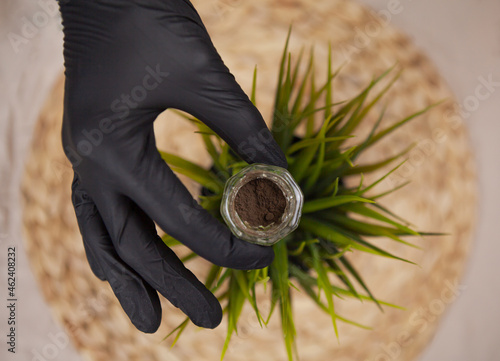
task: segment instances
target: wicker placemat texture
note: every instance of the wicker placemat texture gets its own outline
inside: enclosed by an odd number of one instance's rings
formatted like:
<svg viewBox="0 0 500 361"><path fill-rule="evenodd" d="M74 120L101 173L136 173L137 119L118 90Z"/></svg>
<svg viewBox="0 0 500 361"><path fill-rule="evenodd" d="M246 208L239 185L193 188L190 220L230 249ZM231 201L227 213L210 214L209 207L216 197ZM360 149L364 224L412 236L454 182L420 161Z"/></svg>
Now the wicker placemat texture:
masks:
<svg viewBox="0 0 500 361"><path fill-rule="evenodd" d="M377 189L382 190L411 179L411 184L381 202L421 230L448 232L450 236L425 238L417 241L422 250L412 249L390 241L379 241L380 246L417 263L420 267L364 254L354 254L352 259L377 297L407 307L406 311L387 308L383 314L372 304L352 300L336 301L337 313L374 328L370 331L343 324L339 324L340 344L336 341L330 319L307 298L298 292L293 293L299 351L303 360L413 360L431 339L442 315L453 300L460 295L459 281L470 247L476 212L476 182L473 159L466 130L453 104L453 96L429 60L409 40L372 12L351 1L333 0L258 0L245 2L240 0L206 0L195 2L219 52L244 89L249 92L254 64L259 65L258 104L267 121L271 112L279 59L289 25L293 21L292 51L314 44L319 73L325 69L328 41L332 44L335 65L345 64L335 84L335 99L342 100L353 95L378 74L397 62L404 72L385 99L387 124L441 99L449 100L400 130L359 161L368 162L399 151L415 141L417 145L409 154L409 161ZM183 319L184 315L164 301L164 318L160 331L153 335L142 334L131 325L112 294L110 287L93 276L87 263L70 200L71 168L62 151L60 136L62 113L63 81L62 76L46 102L35 131L31 155L28 160L23 185L26 246L33 271L56 319L64 325L76 347L87 360L218 360L225 336L226 320L215 330L197 330L191 325L173 349L160 340ZM275 315L267 329L260 329L250 309L244 309L239 335L234 337L226 357L227 361L286 359L280 332L279 315ZM179 154L208 167L209 159L192 125L168 111L156 123L158 145L162 149ZM200 276L208 267L205 261L188 262L188 267ZM192 183L181 177L193 193L198 192ZM377 114L375 109L368 123L375 121ZM261 295L262 305L268 297Z"/></svg>

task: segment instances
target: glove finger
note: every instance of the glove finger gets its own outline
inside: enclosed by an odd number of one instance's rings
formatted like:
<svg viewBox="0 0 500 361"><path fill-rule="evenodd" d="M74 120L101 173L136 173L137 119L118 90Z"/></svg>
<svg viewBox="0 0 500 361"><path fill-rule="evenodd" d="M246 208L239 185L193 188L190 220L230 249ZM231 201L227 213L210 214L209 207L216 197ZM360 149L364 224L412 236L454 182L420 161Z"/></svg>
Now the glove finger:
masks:
<svg viewBox="0 0 500 361"><path fill-rule="evenodd" d="M133 152L129 152L129 163L140 164L126 172L132 176L120 178L123 188L123 193L129 197L143 210L167 233L181 242L202 257L217 265L237 269L253 269L266 267L272 262L274 255L273 248L248 243L232 235L228 228L215 218L195 201L189 192L163 160L157 150L154 141L153 127L149 131L149 136L137 136L141 139L149 139L139 147L137 158Z"/></svg>
<svg viewBox="0 0 500 361"><path fill-rule="evenodd" d="M106 277L104 272L94 253L94 249L90 248L87 240L100 239L106 239L108 235L107 231L101 221L100 217L94 204L87 194L81 187L78 177L75 172L72 184L72 201L80 230L82 235L85 252L90 268L96 277L103 281L106 281Z"/></svg>
<svg viewBox="0 0 500 361"><path fill-rule="evenodd" d="M286 156L274 139L260 113L247 96L223 62L212 42L199 16L192 6L183 10L183 17L192 21L184 21L180 24L169 19L163 24L166 30L165 34L159 33L159 37L165 36L164 42L173 41L171 34L177 34L178 40L175 44L177 61L182 64L181 70L170 74L168 80L164 85L165 95L165 107L176 107L189 113L202 121L224 139L241 158L250 163L260 162L287 168ZM171 56L170 51L165 59L166 64Z"/></svg>
<svg viewBox="0 0 500 361"><path fill-rule="evenodd" d="M232 150L248 163L263 163L288 168L286 157L269 130L260 113L236 83L233 76L227 72L220 75L220 70L214 83L209 86L205 84L195 85L200 91L188 98L189 102L182 105L181 109L191 114L202 121L228 143Z"/></svg>
<svg viewBox="0 0 500 361"><path fill-rule="evenodd" d="M154 289L140 277L137 273L121 260L114 248L104 223L93 201L82 188L76 173L72 185L72 200L90 267L96 276L102 280L107 280L125 312L136 328L143 332L152 333L157 330L161 322L161 307L158 295Z"/></svg>
<svg viewBox="0 0 500 361"><path fill-rule="evenodd" d="M187 269L171 249L166 246L157 234L155 226L152 220L128 198L122 195L105 193L96 198L96 202L105 223L109 231L115 248L120 258L138 273L146 282L157 290L175 306L179 308L198 326L208 328L215 328L222 320L222 309L217 299L196 277L192 272Z"/></svg>

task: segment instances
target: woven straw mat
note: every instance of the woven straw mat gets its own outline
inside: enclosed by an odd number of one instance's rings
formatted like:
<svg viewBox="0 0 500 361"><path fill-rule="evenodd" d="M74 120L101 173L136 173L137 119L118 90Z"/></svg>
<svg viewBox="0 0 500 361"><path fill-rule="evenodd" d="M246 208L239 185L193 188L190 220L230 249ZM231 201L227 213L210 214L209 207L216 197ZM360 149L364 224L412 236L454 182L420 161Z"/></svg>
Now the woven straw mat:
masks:
<svg viewBox="0 0 500 361"><path fill-rule="evenodd" d="M408 162L378 187L378 192L411 180L410 184L382 200L382 204L413 223L418 230L446 232L451 235L418 239L419 250L386 240L377 240L379 246L415 262L420 266L365 254L354 254L350 257L377 298L403 306L406 310L387 308L382 314L373 303L336 299L336 313L373 328L369 331L339 322L340 343L336 340L330 318L299 292L293 291L293 309L296 319L298 350L302 360L414 360L431 339L446 309L460 293L459 282L470 247L476 211L476 182L473 159L466 130L453 101L453 96L431 62L410 41L387 23L387 14L381 17L353 2L337 0L258 0L245 2L240 0L207 0L195 2L219 52L247 93L251 87L253 67L258 64L258 106L268 122L270 116L280 57L289 25L294 22L290 49L296 55L301 47L314 45L318 77L325 75L329 41L332 45L334 67L345 64L335 81L334 96L339 101L355 94L373 78L397 62L404 71L378 109L372 111L367 124L373 124L382 106L388 105L382 127L441 99L448 100L395 133L363 158L360 163L372 162L384 156L395 154L416 141L416 145L408 156ZM163 299L163 321L159 331L152 335L142 334L133 327L115 299L108 284L94 277L87 263L70 200L71 168L63 153L60 138L63 100L63 80L61 76L40 115L23 183L26 247L34 274L55 317L69 333L73 343L86 360L142 360L219 360L227 326L225 318L216 330L200 330L191 324L173 349L161 339L184 319L184 315ZM234 336L225 359L229 361L286 359L280 328L279 313L274 314L268 328L260 329L251 309L243 310L238 337ZM158 148L186 157L206 167L211 164L194 127L168 111L156 121ZM201 278L209 265L202 259L186 265ZM189 181L180 177L194 194L198 191ZM366 182L373 181L381 172L367 177ZM268 295L259 295L263 305ZM367 127L359 130L360 134L366 133Z"/></svg>

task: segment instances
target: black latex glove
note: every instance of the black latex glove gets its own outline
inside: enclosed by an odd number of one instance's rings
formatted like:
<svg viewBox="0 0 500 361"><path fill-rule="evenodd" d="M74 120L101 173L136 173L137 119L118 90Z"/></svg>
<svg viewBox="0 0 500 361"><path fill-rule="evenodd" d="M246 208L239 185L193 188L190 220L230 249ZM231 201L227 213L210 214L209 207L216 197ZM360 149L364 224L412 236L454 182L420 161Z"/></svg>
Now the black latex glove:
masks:
<svg viewBox="0 0 500 361"><path fill-rule="evenodd" d="M97 277L108 281L126 313L137 328L145 332L156 332L161 320L161 309L157 291L182 310L197 325L209 328L217 327L222 317L221 307L216 298L181 262L158 236L153 222L201 256L217 265L238 269L262 268L270 264L274 256L272 248L250 244L233 236L226 227L201 208L161 158L156 147L152 123L160 113L170 107L186 111L201 120L217 133L246 161L272 164L286 167L286 159L271 135L258 111L251 103L221 60L199 16L188 0L61 0L60 5L64 25L65 93L62 137L65 153L72 163L75 174L72 197L89 264Z"/></svg>

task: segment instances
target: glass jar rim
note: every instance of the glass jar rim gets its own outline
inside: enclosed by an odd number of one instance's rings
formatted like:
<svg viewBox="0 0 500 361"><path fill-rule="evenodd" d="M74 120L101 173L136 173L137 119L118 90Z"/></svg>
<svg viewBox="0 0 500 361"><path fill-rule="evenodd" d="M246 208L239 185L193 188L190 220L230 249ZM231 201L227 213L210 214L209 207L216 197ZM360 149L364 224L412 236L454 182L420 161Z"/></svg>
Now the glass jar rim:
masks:
<svg viewBox="0 0 500 361"><path fill-rule="evenodd" d="M248 172L240 181L239 180L230 191L229 197L233 197L230 207L234 207L234 201L241 188L250 182L256 179L266 179L272 182L279 188L286 201L286 205L282 215L278 223L265 227L258 226L258 227L248 225L247 222L243 221L240 215L235 208L234 211L236 218L235 222L238 227L248 233L263 237L269 237L281 231L285 227L291 216L289 209L291 206L290 201L286 195L291 191L290 187L283 178L273 173L264 173L257 170Z"/></svg>
<svg viewBox="0 0 500 361"><path fill-rule="evenodd" d="M297 228L301 213L303 202L303 196L302 192L290 173L286 169L281 167L258 163L255 163L246 167L231 177L226 183L221 204L221 215L233 234L240 238L249 242L264 245L272 245L284 237ZM269 179L279 187L283 194L286 200L286 206L283 214L280 223L270 227L265 228L253 227L246 225L236 210L234 202L239 190L246 184L254 179L260 178Z"/></svg>

